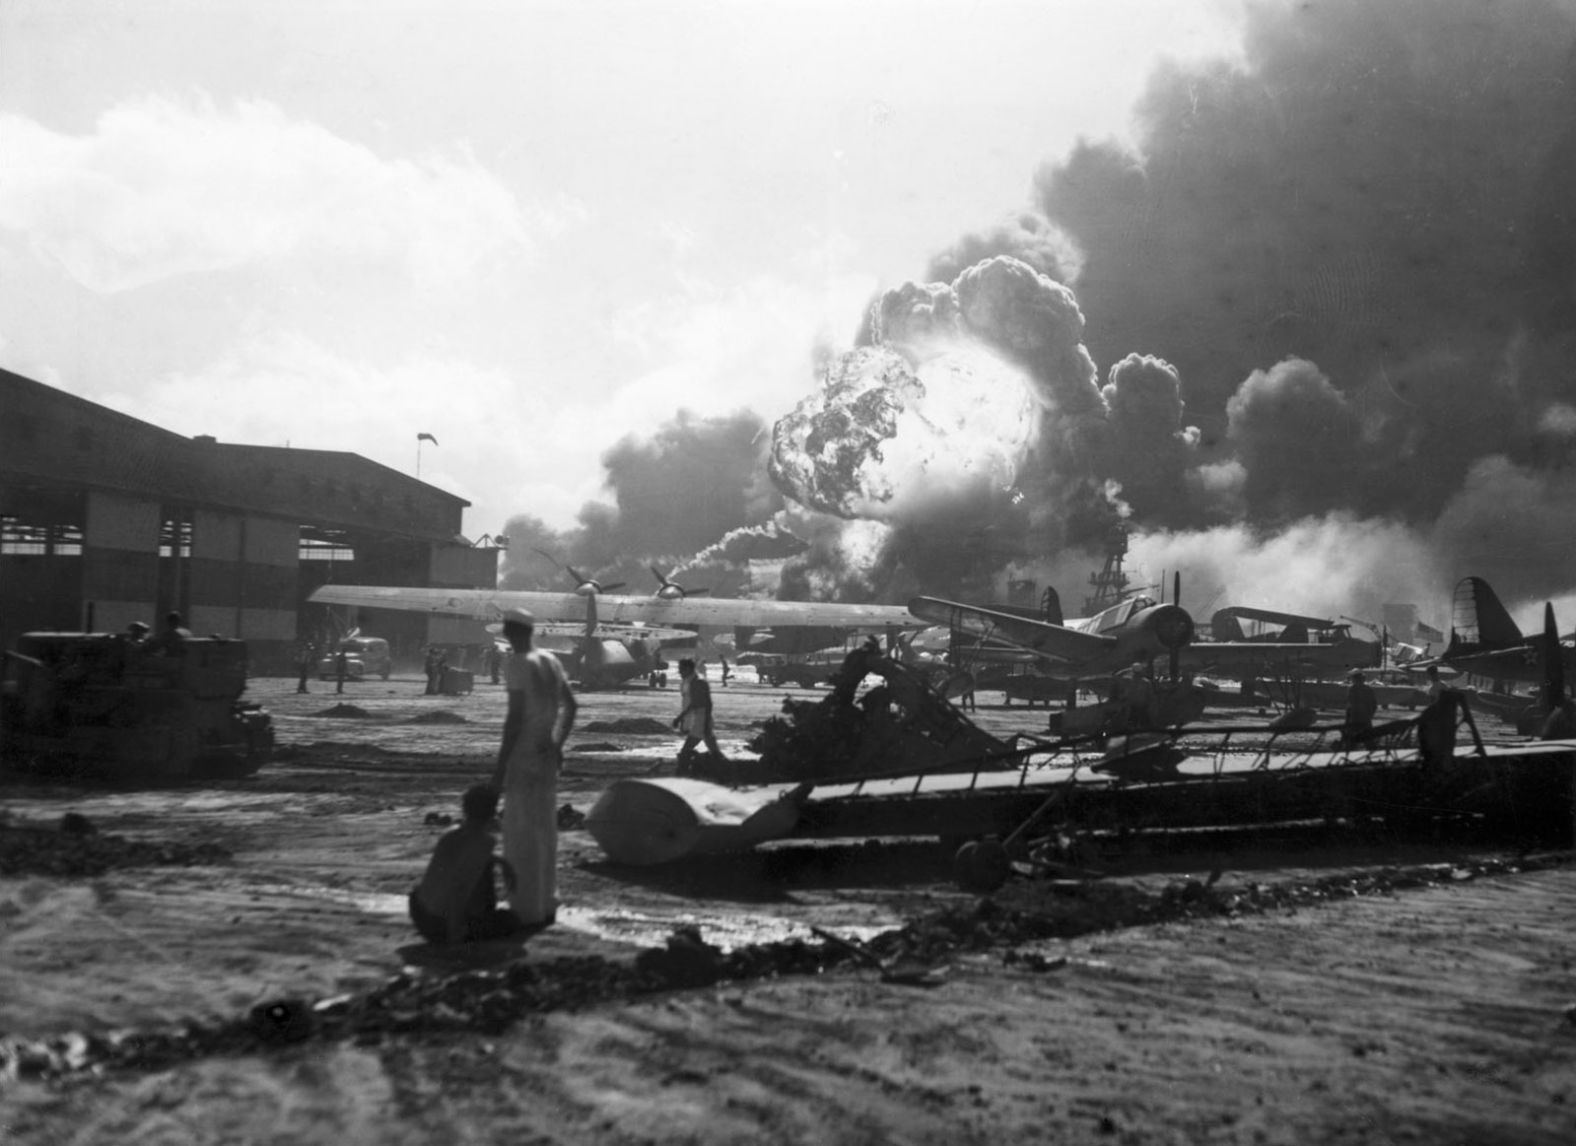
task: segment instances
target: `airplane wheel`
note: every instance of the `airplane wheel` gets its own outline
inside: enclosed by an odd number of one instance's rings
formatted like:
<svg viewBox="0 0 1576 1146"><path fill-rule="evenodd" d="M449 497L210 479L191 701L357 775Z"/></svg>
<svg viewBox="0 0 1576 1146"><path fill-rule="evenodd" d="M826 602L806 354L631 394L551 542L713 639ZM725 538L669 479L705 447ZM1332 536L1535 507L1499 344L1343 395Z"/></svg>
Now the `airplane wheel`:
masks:
<svg viewBox="0 0 1576 1146"><path fill-rule="evenodd" d="M1009 858L1002 844L993 837L965 844L958 850L954 860L954 875L959 885L966 890L986 893L995 891L1005 884L1011 870Z"/></svg>

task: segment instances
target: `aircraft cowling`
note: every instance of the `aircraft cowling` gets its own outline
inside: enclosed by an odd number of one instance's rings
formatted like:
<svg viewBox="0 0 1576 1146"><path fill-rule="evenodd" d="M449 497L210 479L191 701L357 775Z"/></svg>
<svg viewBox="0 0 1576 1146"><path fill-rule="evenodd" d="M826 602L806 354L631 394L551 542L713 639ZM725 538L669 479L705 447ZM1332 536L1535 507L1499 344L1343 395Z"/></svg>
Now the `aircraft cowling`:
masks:
<svg viewBox="0 0 1576 1146"><path fill-rule="evenodd" d="M640 674L643 670L638 660L622 642L616 640L595 639L585 642L583 655L579 658L578 673L582 687L595 689L615 686Z"/></svg>
<svg viewBox="0 0 1576 1146"><path fill-rule="evenodd" d="M1161 604L1143 610L1132 619L1130 623L1154 638L1162 650L1179 649L1191 643L1195 634L1194 622L1186 610L1174 604Z"/></svg>

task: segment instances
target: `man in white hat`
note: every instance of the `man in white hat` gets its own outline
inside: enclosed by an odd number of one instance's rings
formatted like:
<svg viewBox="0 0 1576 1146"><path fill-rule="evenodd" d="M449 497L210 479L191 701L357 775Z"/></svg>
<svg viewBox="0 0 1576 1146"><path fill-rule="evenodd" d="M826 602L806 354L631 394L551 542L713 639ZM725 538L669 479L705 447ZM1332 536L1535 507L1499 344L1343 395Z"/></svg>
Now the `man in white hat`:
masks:
<svg viewBox="0 0 1576 1146"><path fill-rule="evenodd" d="M515 873L515 884L509 895L514 914L527 926L551 924L556 918L556 779L561 766L563 745L572 729L578 707L561 664L550 652L533 649L534 617L524 609L508 609L501 615L502 631L512 650L503 667L508 706L492 787L503 795L503 854Z"/></svg>

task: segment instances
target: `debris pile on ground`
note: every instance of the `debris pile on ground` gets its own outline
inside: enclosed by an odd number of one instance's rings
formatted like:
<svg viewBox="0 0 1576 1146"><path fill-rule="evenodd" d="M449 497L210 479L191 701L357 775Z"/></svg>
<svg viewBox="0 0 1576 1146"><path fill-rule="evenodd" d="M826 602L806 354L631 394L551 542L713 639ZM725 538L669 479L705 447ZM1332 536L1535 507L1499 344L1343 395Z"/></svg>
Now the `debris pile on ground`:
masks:
<svg viewBox="0 0 1576 1146"><path fill-rule="evenodd" d="M648 993L777 976L817 974L841 965L877 966L888 983L936 986L935 969L960 952L1003 949L1003 963L1030 971L1051 971L1069 962L1064 956L1017 950L1017 945L1148 923L1297 908L1341 899L1562 866L1576 858L1568 852L1517 858L1364 870L1314 880L1233 888L1200 880L1175 881L1158 893L1107 883L1048 888L1024 880L1009 886L1014 904L987 897L968 907L940 911L859 944L827 933L823 942L794 940L746 946L723 952L692 926L678 927L661 948L645 949L631 963L590 956L560 958L438 976L396 975L372 990L311 1001L289 995L261 1003L242 1018L207 1024L188 1019L159 1029L92 1034L77 1032L40 1040L0 1038L0 1078L57 1079L112 1069L155 1070L208 1054L241 1054L314 1039L376 1044L388 1036L421 1037L470 1030L496 1034L528 1014L624 1001Z"/></svg>
<svg viewBox="0 0 1576 1146"><path fill-rule="evenodd" d="M843 665L830 680L831 693L813 702L784 697L781 716L767 719L746 746L760 757L749 781L822 779L906 769L920 770L967 760L980 767L994 766L991 759L1008 757L1007 746L963 715L925 675L888 658L869 642L846 657ZM882 682L859 693L863 682L873 673Z"/></svg>
<svg viewBox="0 0 1576 1146"><path fill-rule="evenodd" d="M610 720L593 720L579 726L579 731L615 734L634 734L671 736L675 734L672 724L648 717L622 717Z"/></svg>
<svg viewBox="0 0 1576 1146"><path fill-rule="evenodd" d="M188 866L227 863L232 857L228 849L213 843L194 844L132 840L116 835L99 833L89 820L75 813L66 813L57 829L0 823L0 875L45 875L71 878L97 876L114 869L142 866Z"/></svg>
<svg viewBox="0 0 1576 1146"><path fill-rule="evenodd" d="M420 713L410 718L406 723L422 725L445 724L464 724L469 722L466 717L451 710L438 710L430 712Z"/></svg>
<svg viewBox="0 0 1576 1146"><path fill-rule="evenodd" d="M758 735L747 742L747 747L760 755L760 767L764 778L808 779L842 775L855 771L865 731L864 711L851 704L831 703L831 698L819 701L808 701L785 697L782 703L782 716L765 721Z"/></svg>
<svg viewBox="0 0 1576 1146"><path fill-rule="evenodd" d="M311 715L329 718L347 718L360 719L367 718L371 715L367 710L355 705L344 703L338 703L331 707Z"/></svg>

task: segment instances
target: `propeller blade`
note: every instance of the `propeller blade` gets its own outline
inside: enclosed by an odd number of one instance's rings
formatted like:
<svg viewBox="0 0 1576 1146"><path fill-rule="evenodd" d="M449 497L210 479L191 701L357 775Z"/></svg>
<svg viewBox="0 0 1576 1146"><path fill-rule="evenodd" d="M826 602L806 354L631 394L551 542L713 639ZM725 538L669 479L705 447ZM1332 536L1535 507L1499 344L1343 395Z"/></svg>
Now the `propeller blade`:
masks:
<svg viewBox="0 0 1576 1146"><path fill-rule="evenodd" d="M602 592L611 592L623 587L627 583L621 582L604 585L600 587Z"/></svg>
<svg viewBox="0 0 1576 1146"><path fill-rule="evenodd" d="M1173 583L1172 604L1180 606L1180 587L1181 577L1179 569L1174 572Z"/></svg>

